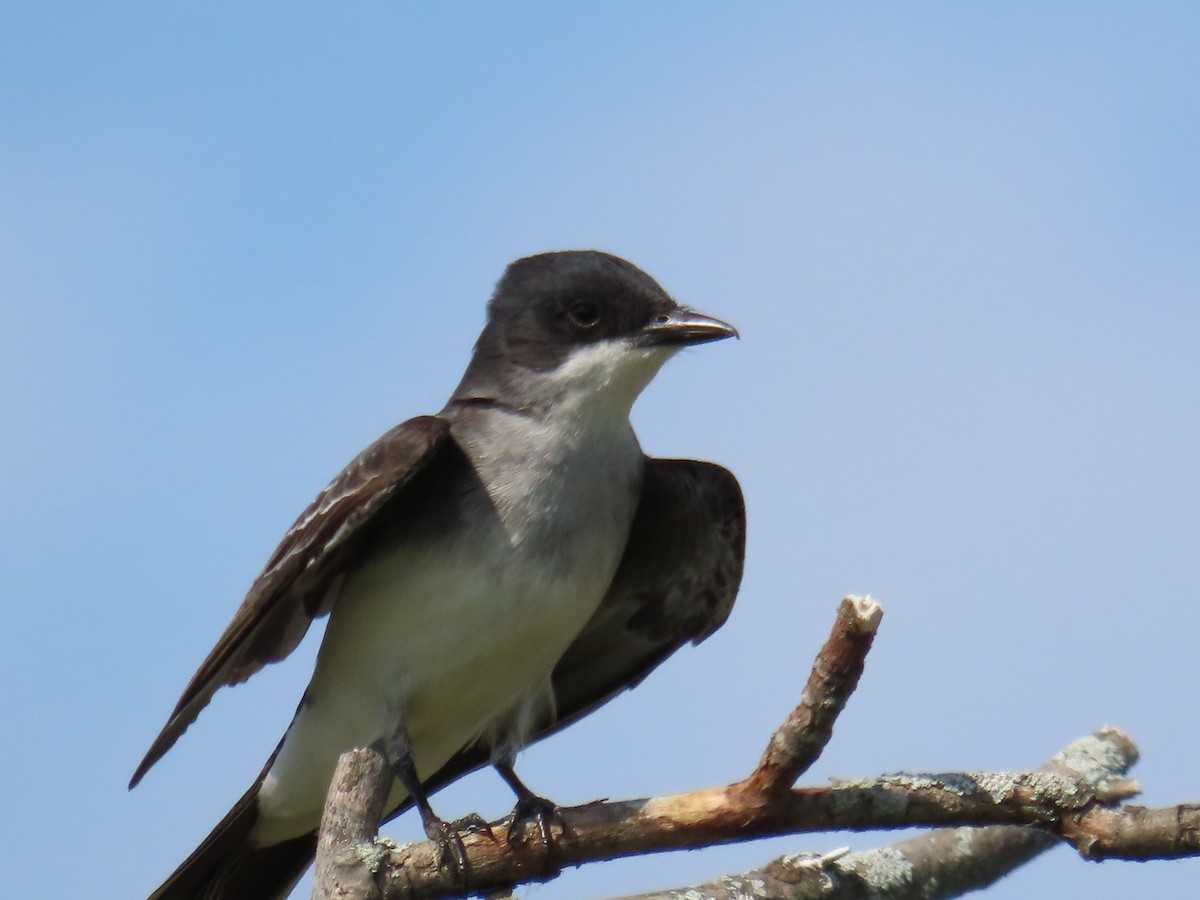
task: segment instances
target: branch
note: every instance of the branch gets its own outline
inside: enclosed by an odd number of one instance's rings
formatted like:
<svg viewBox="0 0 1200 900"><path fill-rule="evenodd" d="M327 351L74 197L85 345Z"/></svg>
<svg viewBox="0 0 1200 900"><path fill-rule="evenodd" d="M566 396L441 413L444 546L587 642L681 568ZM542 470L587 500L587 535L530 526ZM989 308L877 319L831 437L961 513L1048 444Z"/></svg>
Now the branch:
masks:
<svg viewBox="0 0 1200 900"><path fill-rule="evenodd" d="M852 853L845 849L827 854L788 854L762 868L720 878L716 881L629 897L623 900L676 900L682 894L693 900L729 900L749 896L770 900L940 900L985 887L1060 842L1052 833L1035 828L1007 825L939 829L890 846ZM1082 778L1096 793L1127 794L1137 789L1132 783L1116 779L1136 760L1137 750L1125 735L1114 729L1103 729L1097 734L1075 741L1039 771Z"/></svg>
<svg viewBox="0 0 1200 900"><path fill-rule="evenodd" d="M566 866L636 854L712 845L801 832L895 828L925 825L1004 824L1037 825L1054 832L1066 821L1086 822L1086 814L1112 792L1107 787L1098 792L1084 777L1050 772L1001 773L983 772L930 775L896 775L820 788L797 789L771 797L747 793L741 784L664 797L612 803L597 803L562 810L562 833L556 832L549 847L533 834L511 843L506 840L506 829L498 824L492 837L482 834L465 837L470 873L469 884L455 883L436 867L436 848L427 842L409 845L390 853L384 884L384 900L455 895L465 890L498 890L522 882L551 878ZM1132 745L1121 733L1113 731L1083 739L1113 747L1124 743L1129 753L1114 752L1120 772L1132 759Z"/></svg>
<svg viewBox="0 0 1200 900"><path fill-rule="evenodd" d="M860 830L917 826L1035 826L1039 829L988 828L928 835L884 849L837 858L788 856L758 872L737 876L786 884L794 897L796 884L806 878L867 884L884 862L894 874L898 864L928 891L929 878L959 878L962 884L985 884L1049 846L1058 835L1092 857L1138 852L1156 857L1200 854L1200 806L1157 811L1108 809L1106 805L1135 794L1137 785L1119 778L1137 758L1132 740L1112 728L1078 741L1039 772L897 775L818 788L793 789L791 782L817 758L831 736L833 724L855 686L881 616L879 605L869 598L845 598L832 633L819 654L799 704L772 737L755 772L736 784L671 796L609 803L598 802L564 810L547 843L534 827L510 835L507 823L498 823L488 832L462 834L468 862L466 879L440 868L439 848L427 841L399 847L380 839L356 847L349 831L340 841L327 841L323 828L318 859L326 845L341 846L342 859L368 871L359 893L351 893L348 877L316 900L352 897L404 900L507 890L516 884L553 878L566 866L636 854L697 847L807 831ZM379 782L359 796L385 795L391 786L390 772L371 774ZM353 834L372 834L380 817L359 803L363 827ZM989 858L957 863L958 876L948 868L966 847ZM861 891L854 893L810 895L825 897L883 897ZM345 775L340 764L335 784Z"/></svg>
<svg viewBox="0 0 1200 900"><path fill-rule="evenodd" d="M1139 806L1126 806L1118 809L1094 808L1082 815L1069 817L1062 823L1061 835L1079 850L1081 855L1090 859L1118 859L1142 861L1153 859L1174 859L1200 855L1200 804L1181 804L1176 806L1153 809Z"/></svg>
<svg viewBox="0 0 1200 900"><path fill-rule="evenodd" d="M747 790L772 794L790 788L801 774L814 763L832 736L833 724L856 687L883 613L882 607L869 597L845 597L840 604L833 630L817 657L799 703L772 737L755 771L744 784Z"/></svg>
<svg viewBox="0 0 1200 900"><path fill-rule="evenodd" d="M326 799L319 832L312 900L379 900L381 895L377 877L383 858L374 843L393 778L391 767L378 749L373 747L352 750L341 754Z"/></svg>

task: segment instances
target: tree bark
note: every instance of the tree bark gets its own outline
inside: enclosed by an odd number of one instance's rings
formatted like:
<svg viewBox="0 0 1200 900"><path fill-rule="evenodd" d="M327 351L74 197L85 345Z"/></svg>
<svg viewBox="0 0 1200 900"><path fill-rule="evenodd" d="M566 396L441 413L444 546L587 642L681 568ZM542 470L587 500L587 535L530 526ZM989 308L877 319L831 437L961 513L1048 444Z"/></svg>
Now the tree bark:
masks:
<svg viewBox="0 0 1200 900"><path fill-rule="evenodd" d="M793 781L816 761L831 736L834 723L856 685L883 612L871 598L844 598L831 634L818 655L800 701L771 738L756 769L741 782L672 796L590 804L564 809L547 839L531 826L510 835L507 822L493 823L492 830L462 834L468 864L464 873L443 869L438 846L428 840L399 847L374 837L393 776L380 755L369 750L348 752L339 764L327 802L318 849L316 900L406 900L506 891L518 884L551 879L567 866L631 855L743 841L784 834L843 829L856 831L938 825L940 830L883 848L855 853L785 855L760 869L665 893L642 895L638 900L684 895L701 900L751 896L766 898L942 898L983 887L1061 840L1070 843L1086 856L1143 859L1200 855L1200 806L1187 805L1158 810L1114 806L1139 792L1137 784L1122 777L1139 755L1130 737L1111 727L1077 740L1038 771L901 774L818 787L794 788Z"/></svg>

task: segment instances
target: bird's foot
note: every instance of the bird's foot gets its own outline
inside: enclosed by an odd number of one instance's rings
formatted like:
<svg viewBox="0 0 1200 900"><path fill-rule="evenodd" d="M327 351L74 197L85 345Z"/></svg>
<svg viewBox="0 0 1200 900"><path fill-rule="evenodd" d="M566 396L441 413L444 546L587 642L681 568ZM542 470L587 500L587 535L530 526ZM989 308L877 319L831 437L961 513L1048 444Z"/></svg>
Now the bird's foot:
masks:
<svg viewBox="0 0 1200 900"><path fill-rule="evenodd" d="M437 867L448 869L454 879L465 882L469 866L465 846L461 836L454 825L434 816L423 817L423 824L427 837L437 845L436 861Z"/></svg>
<svg viewBox="0 0 1200 900"><path fill-rule="evenodd" d="M565 831L566 826L560 807L552 801L529 792L520 795L512 812L507 831L507 837L510 844L518 844L526 842L526 825L535 824L544 845L548 848L553 846L553 826Z"/></svg>
<svg viewBox="0 0 1200 900"><path fill-rule="evenodd" d="M486 834L490 840L495 841L495 834L489 822L477 813L471 813L449 824L458 833L479 834Z"/></svg>

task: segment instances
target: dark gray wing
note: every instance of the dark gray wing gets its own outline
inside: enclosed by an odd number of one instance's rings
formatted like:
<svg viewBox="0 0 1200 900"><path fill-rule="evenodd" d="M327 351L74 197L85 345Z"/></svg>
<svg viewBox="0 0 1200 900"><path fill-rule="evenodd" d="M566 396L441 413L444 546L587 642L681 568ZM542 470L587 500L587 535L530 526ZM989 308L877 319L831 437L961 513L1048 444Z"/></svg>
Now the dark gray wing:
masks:
<svg viewBox="0 0 1200 900"><path fill-rule="evenodd" d="M297 646L314 619L328 613L344 563L368 533L371 519L417 475L456 445L448 439L450 423L438 417L418 417L399 424L365 449L322 491L289 529L225 630L184 691L168 721L135 772L129 787L135 786L145 773L176 741L220 687L243 682L267 664L283 659Z"/></svg>
<svg viewBox="0 0 1200 900"><path fill-rule="evenodd" d="M710 463L687 460L647 459L641 498L624 555L610 587L596 612L558 663L551 677L558 717L537 731L537 741L568 725L639 683L685 642L699 643L726 622L742 579L746 528L744 503L739 484L730 471ZM489 748L475 743L461 751L424 783L430 792L489 762ZM387 815L389 819L407 808L407 802Z"/></svg>
<svg viewBox="0 0 1200 900"><path fill-rule="evenodd" d="M725 622L733 606L742 578L746 529L744 503L738 480L725 468L699 461L647 459L642 495L624 555L613 582L596 613L556 666L552 679L558 718L544 733L554 732L636 685L684 643L700 643Z"/></svg>

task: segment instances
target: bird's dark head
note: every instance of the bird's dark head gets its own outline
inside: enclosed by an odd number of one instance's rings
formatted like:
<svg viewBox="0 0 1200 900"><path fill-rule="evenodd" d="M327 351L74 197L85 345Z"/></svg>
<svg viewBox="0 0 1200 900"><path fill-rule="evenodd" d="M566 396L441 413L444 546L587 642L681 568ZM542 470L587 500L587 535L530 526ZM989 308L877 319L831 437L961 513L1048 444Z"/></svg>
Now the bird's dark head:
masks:
<svg viewBox="0 0 1200 900"><path fill-rule="evenodd" d="M614 400L627 398L629 406L661 366L678 348L736 336L732 326L681 307L646 273L627 261L600 251L563 251L521 258L508 266L489 304L487 324L477 343L471 365L455 396L486 391L526 395L540 391L554 393L554 403L565 393L614 393ZM513 396L496 398L512 404Z"/></svg>

